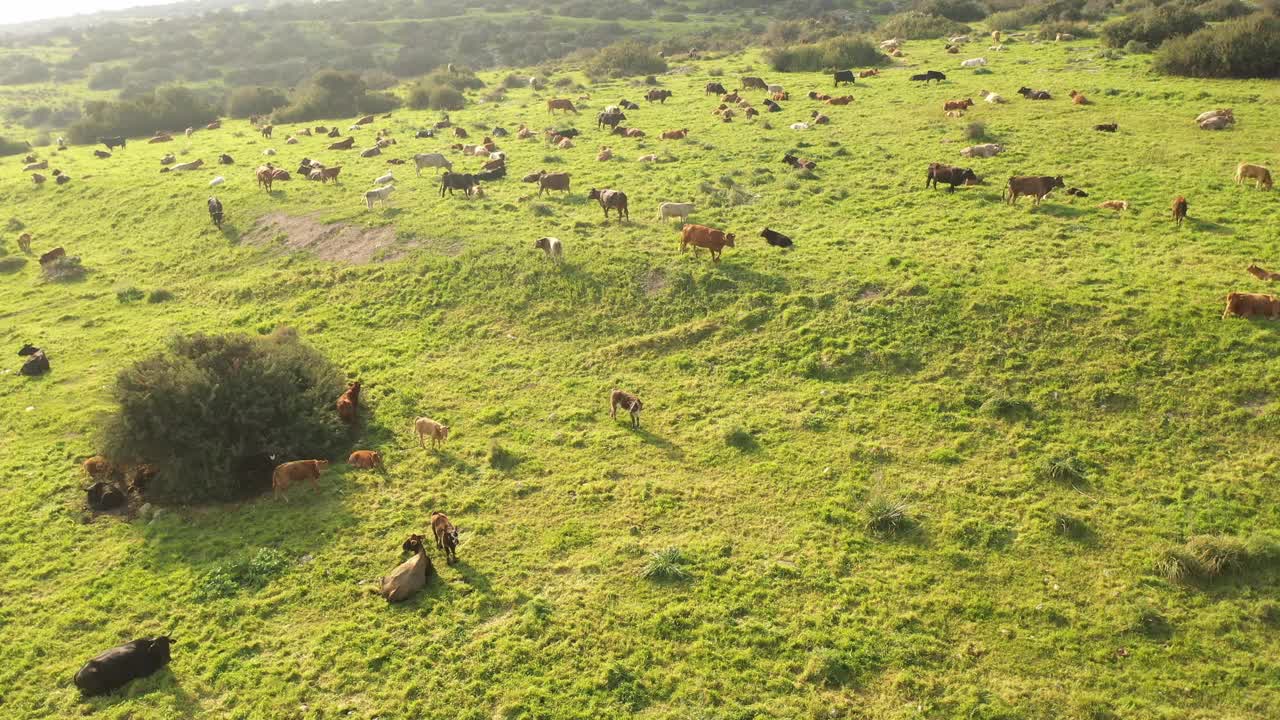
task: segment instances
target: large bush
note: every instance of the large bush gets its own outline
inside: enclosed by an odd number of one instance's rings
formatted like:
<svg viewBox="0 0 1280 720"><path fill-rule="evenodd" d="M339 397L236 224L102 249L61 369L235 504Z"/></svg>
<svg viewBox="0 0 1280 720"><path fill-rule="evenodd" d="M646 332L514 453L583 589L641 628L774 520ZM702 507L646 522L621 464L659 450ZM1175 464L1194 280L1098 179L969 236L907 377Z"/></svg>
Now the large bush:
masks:
<svg viewBox="0 0 1280 720"><path fill-rule="evenodd" d="M846 69L856 67L868 67L887 63L889 58L879 50L875 44L865 38L859 37L836 38L818 43L801 45L771 50L766 55L766 59L774 70L781 72L798 72Z"/></svg>
<svg viewBox="0 0 1280 720"><path fill-rule="evenodd" d="M1173 37L1190 34L1204 27L1204 21L1199 13L1189 4L1171 3L1166 5L1143 10L1107 23L1102 29L1102 34L1105 44L1112 47L1124 47L1128 42L1136 40L1154 47Z"/></svg>
<svg viewBox="0 0 1280 720"><path fill-rule="evenodd" d="M276 89L258 86L238 88L230 93L227 102L227 114L231 117L248 117L252 115L266 115L288 104L288 99L282 92Z"/></svg>
<svg viewBox="0 0 1280 720"><path fill-rule="evenodd" d="M975 0L917 0L913 9L926 14L944 17L959 22L972 22L980 20L987 16L988 12L987 8Z"/></svg>
<svg viewBox="0 0 1280 720"><path fill-rule="evenodd" d="M7 156L19 154L26 152L28 148L26 144L21 142L16 141L0 136L0 156Z"/></svg>
<svg viewBox="0 0 1280 720"><path fill-rule="evenodd" d="M591 78L615 78L642 75L650 75L665 72L668 68L666 61L660 57L651 45L633 40L628 40L603 48L590 57L584 70Z"/></svg>
<svg viewBox="0 0 1280 720"><path fill-rule="evenodd" d="M369 92L364 81L358 73L332 70L324 70L314 76L291 97L289 105L275 112L273 116L274 120L281 123L300 122L331 118L346 117L361 114L386 112L399 105L399 100L390 94Z"/></svg>
<svg viewBox="0 0 1280 720"><path fill-rule="evenodd" d="M462 109L466 103L466 99L461 92L448 85L428 85L419 81L410 90L407 103L411 108L419 110L431 109L436 110L455 110Z"/></svg>
<svg viewBox="0 0 1280 720"><path fill-rule="evenodd" d="M175 131L208 123L217 117L217 111L207 102L188 88L178 86L158 89L146 96L130 100L113 101L90 101L85 104L82 118L70 126L67 137L74 143L96 143L98 136L150 136L157 130Z"/></svg>
<svg viewBox="0 0 1280 720"><path fill-rule="evenodd" d="M886 38L917 39L929 39L964 34L971 29L967 26L944 17L916 12L907 12L891 16L884 21L877 30L878 34Z"/></svg>
<svg viewBox="0 0 1280 720"><path fill-rule="evenodd" d="M1196 9L1207 22L1215 22L1247 16L1255 12L1256 8L1243 0L1210 0L1197 6Z"/></svg>
<svg viewBox="0 0 1280 720"><path fill-rule="evenodd" d="M1207 78L1280 78L1280 18L1267 14L1260 13L1249 17L1233 20L1201 30L1189 36L1171 39L1160 48L1155 59L1155 69L1168 74Z"/></svg>
<svg viewBox="0 0 1280 720"><path fill-rule="evenodd" d="M113 393L119 410L107 421L103 437L105 454L120 461L151 463L160 472L147 488L148 496L161 501L196 502L236 499L269 488L272 463L298 459L324 459L336 456L343 448L346 433L334 410L334 401L344 389L343 376L328 360L287 331L267 337L193 335L174 338L167 349L139 361L119 374Z"/></svg>

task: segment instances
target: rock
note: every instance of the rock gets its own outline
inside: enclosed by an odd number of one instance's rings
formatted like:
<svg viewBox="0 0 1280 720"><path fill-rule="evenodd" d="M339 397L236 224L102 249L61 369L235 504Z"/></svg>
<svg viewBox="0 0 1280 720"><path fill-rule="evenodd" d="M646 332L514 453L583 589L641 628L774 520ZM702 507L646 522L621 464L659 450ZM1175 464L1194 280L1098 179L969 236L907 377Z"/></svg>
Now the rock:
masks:
<svg viewBox="0 0 1280 720"><path fill-rule="evenodd" d="M153 507L150 503L144 503L139 509L138 513L141 518L145 520L150 518L155 509Z"/></svg>

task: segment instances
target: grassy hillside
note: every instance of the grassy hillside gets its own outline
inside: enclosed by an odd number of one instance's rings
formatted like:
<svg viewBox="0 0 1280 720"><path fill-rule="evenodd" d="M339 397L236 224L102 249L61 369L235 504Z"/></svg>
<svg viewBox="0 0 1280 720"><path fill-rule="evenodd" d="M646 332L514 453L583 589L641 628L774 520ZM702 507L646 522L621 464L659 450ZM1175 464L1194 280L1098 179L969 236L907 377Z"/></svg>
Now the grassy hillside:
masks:
<svg viewBox="0 0 1280 720"><path fill-rule="evenodd" d="M326 151L322 138L265 141L239 121L162 147L136 142L106 161L77 146L53 160L74 182L34 188L13 157L0 177L0 204L33 234L36 253L61 244L91 270L79 283L44 283L33 257L0 280L3 348L34 342L49 351L52 375L0 377L0 689L3 717L190 718L1268 718L1280 715L1277 521L1278 325L1220 318L1226 292L1269 290L1243 270L1252 260L1279 270L1277 196L1231 182L1241 159L1276 166L1276 83L1157 79L1142 58L1108 59L1092 43L1010 44L1011 52L945 55L925 41L906 45L906 63L851 88L854 104L832 109L802 98L827 76L766 73L756 52L711 60L660 80L675 98L628 114L647 140L604 139L593 113L621 96L638 101L644 89L621 82L593 85L582 117L548 120L545 98L526 89L452 115L476 137L494 125L579 126L585 134L570 151L506 138L512 178L489 185L487 199L441 198L434 180L398 166L391 208L366 211L361 196L392 158L446 148L450 140L411 138L437 116L402 112L356 133L362 147L383 127L401 142L380 159ZM384 451L386 475L334 466L313 489L226 506L167 508L152 522L86 515L78 462L93 452L115 372L183 331L268 333L287 323L365 385L370 410L354 445ZM430 510L446 510L462 530L461 559L406 605L390 606L364 589L400 561L403 537L425 529ZM178 639L171 668L110 697L81 702L70 678L87 657L122 641L167 630ZM719 123L703 83L748 71L785 84L796 98L758 122ZM1167 552L1202 534L1248 545L1217 579L1175 582L1159 570ZM950 193L922 189L929 161L959 162L968 123L978 121L1006 153L969 163L988 183ZM678 229L653 220L659 201L697 201L693 220L739 233L721 263L678 250ZM290 181L269 195L255 188L251 172L269 146L290 171L305 156L344 166L342 186ZM330 242L327 255L390 260L350 264L290 250L308 220L382 229L378 249ZM1038 208L1000 204L1005 178L1056 173L1091 196L1070 204L1060 190ZM633 389L647 402L642 430L608 419L610 388ZM573 173L573 193L538 199L517 178L542 168ZM187 174L158 174L160 154L173 150L185 161L231 152L238 164ZM605 185L630 194L632 222L605 221L585 192ZM453 426L442 452L419 450L409 424L419 414ZM986 88L1012 99L948 120L941 104ZM676 547L687 580L642 579L653 553ZM1221 133L1199 131L1191 119L1211 107L1234 107L1239 126ZM565 241L566 265L553 268L531 245L542 234ZM217 232L203 208L216 174L229 223ZM756 236L765 225L795 237L796 249L782 253ZM125 289L172 291L169 303L119 302ZM927 67L947 70L951 81L923 88L906 77ZM790 149L819 162L810 178L779 161ZM787 128L819 107L833 123L803 133ZM1190 200L1190 221L1175 229L1167 209L1177 194ZM959 71L959 59L986 54L990 72ZM1053 102L1022 101L1019 85L1051 90ZM4 230L0 263L17 256L16 230ZM657 141L660 130L688 126L688 141ZM1096 209L1107 198L1130 201L1127 214ZM906 516L895 533L883 521L897 503ZM674 163L638 164L649 152L670 153ZM598 145L611 144L619 159L596 162ZM1121 126L1114 136L1090 130L1108 120ZM1097 104L1070 106L1072 88Z"/></svg>

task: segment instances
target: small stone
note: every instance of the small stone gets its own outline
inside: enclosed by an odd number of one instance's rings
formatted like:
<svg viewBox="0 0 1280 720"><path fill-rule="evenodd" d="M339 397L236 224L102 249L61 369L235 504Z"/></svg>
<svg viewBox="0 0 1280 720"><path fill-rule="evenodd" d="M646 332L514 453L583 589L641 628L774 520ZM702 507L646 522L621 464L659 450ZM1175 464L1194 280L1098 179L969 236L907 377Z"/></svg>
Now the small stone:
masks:
<svg viewBox="0 0 1280 720"><path fill-rule="evenodd" d="M36 407L32 406L28 406L24 409L28 412L34 411Z"/></svg>
<svg viewBox="0 0 1280 720"><path fill-rule="evenodd" d="M144 503L139 509L139 516L145 519L149 519L154 511L153 506L149 503Z"/></svg>
<svg viewBox="0 0 1280 720"><path fill-rule="evenodd" d="M313 561L314 557L310 554L306 554L300 558L299 563L302 564L307 564Z"/></svg>

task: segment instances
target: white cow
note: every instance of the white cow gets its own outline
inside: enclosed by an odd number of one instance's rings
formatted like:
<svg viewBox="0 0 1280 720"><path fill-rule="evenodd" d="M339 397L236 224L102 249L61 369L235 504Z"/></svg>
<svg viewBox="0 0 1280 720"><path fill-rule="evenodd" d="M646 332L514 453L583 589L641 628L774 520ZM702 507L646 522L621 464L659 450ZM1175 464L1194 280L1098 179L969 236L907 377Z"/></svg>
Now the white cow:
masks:
<svg viewBox="0 0 1280 720"><path fill-rule="evenodd" d="M393 173L389 171L388 173L380 177L375 180L375 185L382 186L391 184L394 180Z"/></svg>
<svg viewBox="0 0 1280 720"><path fill-rule="evenodd" d="M1001 145L993 143L986 143L988 144L977 145L961 149L960 154L964 157L975 158L985 158L992 157L1004 151L1004 149Z"/></svg>
<svg viewBox="0 0 1280 720"><path fill-rule="evenodd" d="M808 123L800 122L790 124L790 128L797 131L808 130L810 126Z"/></svg>
<svg viewBox="0 0 1280 720"><path fill-rule="evenodd" d="M975 68L985 66L988 62L983 58L979 57L966 60L961 63L961 68Z"/></svg>
<svg viewBox="0 0 1280 720"><path fill-rule="evenodd" d="M1201 113L1196 119L1197 124L1202 123L1209 119L1220 116L1229 118L1231 122L1234 122L1233 111L1230 109L1218 109Z"/></svg>
<svg viewBox="0 0 1280 720"><path fill-rule="evenodd" d="M202 158L191 162L173 165L171 169L176 172L185 171L189 171L199 169L203 164Z"/></svg>
<svg viewBox="0 0 1280 720"><path fill-rule="evenodd" d="M224 176L217 176L210 181L209 185L212 187L220 185L226 182Z"/></svg>
<svg viewBox="0 0 1280 720"><path fill-rule="evenodd" d="M965 35L960 35L949 38L948 41L951 44L966 43L970 41L969 36Z"/></svg>
<svg viewBox="0 0 1280 720"><path fill-rule="evenodd" d="M450 171L452 170L452 162L440 153L426 153L414 155L415 168L418 176L420 176L422 167L432 167L437 169L437 171L441 168Z"/></svg>
<svg viewBox="0 0 1280 720"><path fill-rule="evenodd" d="M473 156L479 157L483 156L487 157L490 154L488 149L483 146L476 146L473 151Z"/></svg>
<svg viewBox="0 0 1280 720"><path fill-rule="evenodd" d="M682 223L686 220L689 214L695 211L695 204L691 202L682 203L664 202L659 205L659 221L665 221L674 218L678 218Z"/></svg>
<svg viewBox="0 0 1280 720"><path fill-rule="evenodd" d="M563 252L562 243L558 238L552 237L542 237L535 241L535 249L540 249L555 262L560 263L563 259Z"/></svg>
<svg viewBox="0 0 1280 720"><path fill-rule="evenodd" d="M381 203L385 207L388 197L395 190L395 185L387 185L382 187L366 192L365 197L367 208L372 211L375 202Z"/></svg>
<svg viewBox="0 0 1280 720"><path fill-rule="evenodd" d="M267 148L261 153L265 156L273 156L277 154L276 150L272 148Z"/></svg>
<svg viewBox="0 0 1280 720"><path fill-rule="evenodd" d="M986 102L993 104L999 104L1007 102L1002 96L996 93L984 90L980 90L980 93Z"/></svg>

